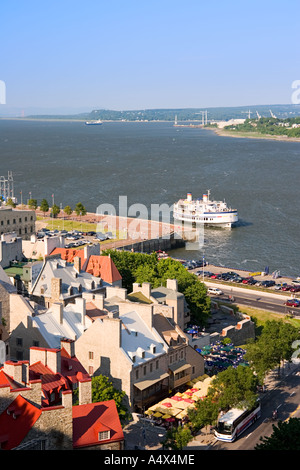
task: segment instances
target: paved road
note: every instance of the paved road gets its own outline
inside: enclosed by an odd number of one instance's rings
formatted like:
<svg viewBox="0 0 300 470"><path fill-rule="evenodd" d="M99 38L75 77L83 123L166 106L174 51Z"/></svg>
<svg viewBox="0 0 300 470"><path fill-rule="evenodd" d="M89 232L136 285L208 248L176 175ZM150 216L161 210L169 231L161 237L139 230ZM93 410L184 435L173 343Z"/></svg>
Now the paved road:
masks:
<svg viewBox="0 0 300 470"><path fill-rule="evenodd" d="M299 308L295 308L287 307L285 304L286 299L291 297L289 296L283 296L275 294L269 293L269 294L260 292L258 289L257 291L249 290L250 291L245 290L243 291L238 288L230 287L223 284L223 285L207 282L207 286L212 286L220 288L224 294L216 297L213 296L211 297L219 300L228 301L228 296L233 296L236 304L246 305L274 312L283 314L287 313L291 311L300 312Z"/></svg>

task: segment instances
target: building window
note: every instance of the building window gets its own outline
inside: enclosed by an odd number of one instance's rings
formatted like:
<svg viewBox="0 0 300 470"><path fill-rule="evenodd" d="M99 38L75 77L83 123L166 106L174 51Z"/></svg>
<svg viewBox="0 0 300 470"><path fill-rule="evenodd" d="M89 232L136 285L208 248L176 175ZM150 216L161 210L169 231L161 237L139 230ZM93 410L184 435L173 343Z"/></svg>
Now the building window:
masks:
<svg viewBox="0 0 300 470"><path fill-rule="evenodd" d="M35 347L39 347L39 341L35 340L33 340L33 346Z"/></svg>
<svg viewBox="0 0 300 470"><path fill-rule="evenodd" d="M139 371L137 368L136 372L135 376L136 374L136 379L140 378L139 377Z"/></svg>
<svg viewBox="0 0 300 470"><path fill-rule="evenodd" d="M159 367L159 361L157 359L156 364L156 369L160 368Z"/></svg>
<svg viewBox="0 0 300 470"><path fill-rule="evenodd" d="M103 431L98 433L98 440L100 441L110 439L110 432L109 430L107 431Z"/></svg>
<svg viewBox="0 0 300 470"><path fill-rule="evenodd" d="M89 375L93 375L94 372L94 368L91 366L88 367L89 373Z"/></svg>
<svg viewBox="0 0 300 470"><path fill-rule="evenodd" d="M23 339L19 337L17 337L16 340L16 345L19 346L23 346Z"/></svg>
<svg viewBox="0 0 300 470"><path fill-rule="evenodd" d="M92 360L94 359L94 353L91 351L89 351L89 359Z"/></svg>
<svg viewBox="0 0 300 470"><path fill-rule="evenodd" d="M146 375L147 371L146 366L144 366L143 370L143 374Z"/></svg>
<svg viewBox="0 0 300 470"><path fill-rule="evenodd" d="M150 374L153 370L153 365L154 364L150 363Z"/></svg>
<svg viewBox="0 0 300 470"><path fill-rule="evenodd" d="M16 219L13 219L13 224L16 224Z"/></svg>

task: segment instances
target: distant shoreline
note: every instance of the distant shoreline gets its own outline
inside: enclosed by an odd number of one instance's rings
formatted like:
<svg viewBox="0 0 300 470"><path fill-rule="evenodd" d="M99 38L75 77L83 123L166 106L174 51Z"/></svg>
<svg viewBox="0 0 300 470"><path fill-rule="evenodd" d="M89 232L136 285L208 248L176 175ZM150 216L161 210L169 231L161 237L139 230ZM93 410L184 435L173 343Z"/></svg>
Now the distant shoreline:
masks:
<svg viewBox="0 0 300 470"><path fill-rule="evenodd" d="M216 134L222 137L244 138L251 139L258 139L271 140L285 142L300 142L300 138L292 137L281 135L280 136L248 132L236 131L237 130L232 131L221 129L220 128L206 127L200 124L198 125L194 124L194 125L183 124L181 125L174 125L174 127L179 127L200 128L213 131ZM0 117L0 121L3 120L31 121L48 122L78 122L82 123L86 122L86 119L58 118L56 117L50 118L36 117L38 118L30 117ZM124 123L150 123L171 122L173 121L158 120L148 121L114 120L102 120L103 123L107 122Z"/></svg>
<svg viewBox="0 0 300 470"><path fill-rule="evenodd" d="M257 139L272 140L286 142L300 142L300 138L284 136L280 135L280 136L266 134L252 133L250 132L230 131L217 128L212 128L206 127L205 129L211 130L213 131L218 135L224 137L242 138L253 139Z"/></svg>

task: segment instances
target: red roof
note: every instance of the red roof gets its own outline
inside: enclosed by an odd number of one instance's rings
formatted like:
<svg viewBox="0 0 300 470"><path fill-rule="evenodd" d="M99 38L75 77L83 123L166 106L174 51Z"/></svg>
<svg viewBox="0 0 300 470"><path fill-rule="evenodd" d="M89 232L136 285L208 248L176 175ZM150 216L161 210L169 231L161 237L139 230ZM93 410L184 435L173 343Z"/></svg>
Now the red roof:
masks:
<svg viewBox="0 0 300 470"><path fill-rule="evenodd" d="M43 390L51 393L55 389L59 389L62 387L67 390L70 388L67 381L63 375L59 373L55 373L46 365L39 361L30 365L29 374L29 380L35 380L40 378L42 381L42 386Z"/></svg>
<svg viewBox="0 0 300 470"><path fill-rule="evenodd" d="M61 372L63 376L67 378L70 382L75 383L84 378L89 378L89 375L76 356L71 357L67 351L63 347L61 350Z"/></svg>
<svg viewBox="0 0 300 470"><path fill-rule="evenodd" d="M19 394L11 404L4 410L0 416L0 437L1 449L8 450L13 449L19 445L34 425L42 413L41 409L35 406Z"/></svg>
<svg viewBox="0 0 300 470"><path fill-rule="evenodd" d="M112 283L123 279L121 276L111 257L107 256L95 255L91 255L89 258L86 269L86 273L87 272L97 277L101 277L105 282Z"/></svg>
<svg viewBox="0 0 300 470"><path fill-rule="evenodd" d="M122 278L118 270L110 256L94 255L89 256L87 265L85 270L89 273L96 277L101 277L105 282L112 283L117 281L122 280ZM51 255L60 254L62 259L70 263L73 263L75 257L81 257L81 266L83 266L86 260L84 257L84 249L79 249L55 248L51 253Z"/></svg>
<svg viewBox="0 0 300 470"><path fill-rule="evenodd" d="M76 257L80 257L81 259L81 266L82 266L85 260L84 255L84 250L82 249L62 248L55 248L51 253L51 255L60 254L62 259L70 263L74 262L74 258Z"/></svg>
<svg viewBox="0 0 300 470"><path fill-rule="evenodd" d="M73 413L73 447L76 448L84 447L112 442L120 441L124 440L124 436L117 410L116 405L114 400L109 400L107 401L75 406L72 407ZM98 433L108 431L109 431L109 439L103 440L99 440Z"/></svg>

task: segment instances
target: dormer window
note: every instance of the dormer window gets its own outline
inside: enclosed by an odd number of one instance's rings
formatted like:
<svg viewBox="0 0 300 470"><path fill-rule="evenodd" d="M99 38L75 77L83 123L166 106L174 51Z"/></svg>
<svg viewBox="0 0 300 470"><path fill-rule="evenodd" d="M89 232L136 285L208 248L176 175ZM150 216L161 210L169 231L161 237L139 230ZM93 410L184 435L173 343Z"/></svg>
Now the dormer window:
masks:
<svg viewBox="0 0 300 470"><path fill-rule="evenodd" d="M110 439L110 432L108 429L107 431L103 431L98 433L98 440L101 441Z"/></svg>

